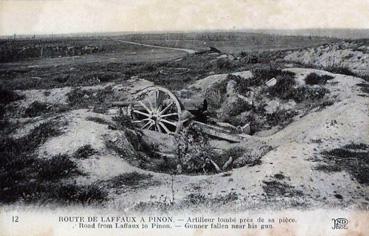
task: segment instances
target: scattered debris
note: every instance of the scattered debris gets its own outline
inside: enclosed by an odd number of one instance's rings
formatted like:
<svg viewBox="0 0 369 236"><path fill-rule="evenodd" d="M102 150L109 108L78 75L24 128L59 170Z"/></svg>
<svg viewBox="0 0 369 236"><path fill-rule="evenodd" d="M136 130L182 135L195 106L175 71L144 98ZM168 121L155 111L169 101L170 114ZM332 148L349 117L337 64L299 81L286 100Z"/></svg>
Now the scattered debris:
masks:
<svg viewBox="0 0 369 236"><path fill-rule="evenodd" d="M266 82L265 84L269 87L275 86L277 83L277 82L276 78L272 78L272 79Z"/></svg>

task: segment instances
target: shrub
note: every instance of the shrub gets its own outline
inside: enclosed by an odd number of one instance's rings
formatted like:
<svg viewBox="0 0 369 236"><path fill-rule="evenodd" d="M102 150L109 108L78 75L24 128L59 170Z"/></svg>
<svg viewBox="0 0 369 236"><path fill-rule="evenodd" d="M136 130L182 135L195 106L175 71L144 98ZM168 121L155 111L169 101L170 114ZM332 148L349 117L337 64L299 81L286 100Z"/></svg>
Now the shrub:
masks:
<svg viewBox="0 0 369 236"><path fill-rule="evenodd" d="M21 96L16 93L16 92L9 90L0 88L0 104L5 105L6 105L14 101L19 100L24 98L24 96Z"/></svg>
<svg viewBox="0 0 369 236"><path fill-rule="evenodd" d="M28 117L34 117L38 116L43 115L43 114L51 111L51 106L45 103L42 103L38 101L36 101L29 105L29 106L25 111L25 116Z"/></svg>
<svg viewBox="0 0 369 236"><path fill-rule="evenodd" d="M315 73L310 73L305 79L306 84L310 85L325 84L326 84L327 81L333 79L334 77L327 75L319 75Z"/></svg>
<svg viewBox="0 0 369 236"><path fill-rule="evenodd" d="M57 180L64 177L70 176L71 174L75 174L80 173L77 169L77 168L76 164L72 161L70 160L68 155L58 155L49 159L45 159L38 161L37 166L38 171L39 169L38 176L43 180Z"/></svg>
<svg viewBox="0 0 369 236"><path fill-rule="evenodd" d="M280 75L276 77L277 82L276 83L274 86L268 88L268 91L270 95L284 99L286 99L290 98L294 90L295 81L294 77L293 77L290 75L280 76Z"/></svg>
<svg viewBox="0 0 369 236"><path fill-rule="evenodd" d="M25 97L19 95L15 92L10 90L0 88L0 119L3 119L4 116L6 111L6 105L17 100L23 99Z"/></svg>
<svg viewBox="0 0 369 236"><path fill-rule="evenodd" d="M90 146L92 145L85 145L81 147L77 149L77 150L73 155L74 158L79 159L86 159L91 156L97 153L97 151Z"/></svg>
<svg viewBox="0 0 369 236"><path fill-rule="evenodd" d="M68 99L68 103L72 106L76 106L81 105L83 106L87 103L84 100L85 95L86 96L90 96L91 94L87 91L81 90L80 88L76 88L67 94Z"/></svg>
<svg viewBox="0 0 369 236"><path fill-rule="evenodd" d="M293 72L278 70L280 69L269 68L267 69L258 69L252 70L253 76L252 78L248 80L250 84L248 85L251 86L260 86L271 79L276 77L279 76L282 78L286 77L290 77L293 78L295 74Z"/></svg>
<svg viewBox="0 0 369 236"><path fill-rule="evenodd" d="M307 100L316 100L320 99L324 97L326 93L329 93L329 90L323 87L314 87L302 86L304 87L299 87L292 92L294 93L290 96L297 102L301 102Z"/></svg>
<svg viewBox="0 0 369 236"><path fill-rule="evenodd" d="M245 79L239 76L234 75L230 74L229 73L228 78L229 80L233 80L236 81L237 85L236 88L238 93L245 95L247 92L251 90L250 87L250 81L249 79Z"/></svg>

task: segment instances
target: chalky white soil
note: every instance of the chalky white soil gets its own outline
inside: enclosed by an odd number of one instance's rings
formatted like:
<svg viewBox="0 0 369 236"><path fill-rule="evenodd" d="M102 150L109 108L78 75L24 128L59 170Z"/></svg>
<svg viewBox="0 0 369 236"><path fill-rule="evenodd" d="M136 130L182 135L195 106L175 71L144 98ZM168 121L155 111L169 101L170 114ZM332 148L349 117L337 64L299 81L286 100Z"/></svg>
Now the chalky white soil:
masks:
<svg viewBox="0 0 369 236"><path fill-rule="evenodd" d="M152 204L160 208L159 204L168 205L174 200L174 211L192 211L200 207L202 211L241 211L247 209L258 209L291 207L326 208L364 208L368 206L369 187L360 184L345 171L328 173L314 169L318 163L313 160L321 155L321 151L340 147L352 143L363 143L369 145L369 97L359 96L362 92L357 84L365 82L360 78L330 73L311 69L291 68L287 70L295 72L299 83L304 83L304 77L310 73L327 74L335 77L324 86L331 91L326 95L334 100L334 104L321 110L316 109L304 116L295 120L285 128L269 136L257 137L250 136L249 139L238 145L249 148L256 147L261 143L271 145L274 149L261 158L262 164L251 167L245 167L214 175L202 175L196 176L178 175L172 176L168 174L156 173L133 167L119 155L106 147L106 140L115 141L122 131L108 129L108 124L101 124L88 120L87 117L98 117L112 123L112 114L98 114L86 109L75 110L64 114L57 119L67 121L68 125L64 129L64 135L48 139L38 150L39 158L48 158L57 154L71 154L81 147L89 144L99 152L87 159L77 160L78 168L87 175L74 179L80 184L89 184L113 178L122 174L134 172L153 175L145 187L129 188L123 186L108 190L110 199L105 206L110 208L133 211L138 204ZM284 178L281 182L289 185L297 191L301 191L302 195L288 196L278 196L274 198L268 198L263 189L264 181L272 181L275 174L283 174ZM51 103L64 103L68 88L52 90L47 99L44 95L38 95L40 100L46 100ZM130 87L121 86L118 90L123 96L128 96L151 83L137 81L138 88L132 82ZM191 194L195 194L210 202L209 207L195 203L183 205L183 200ZM22 107L38 99L35 94L41 94L45 91L23 91L27 98L22 103ZM165 140L167 150L174 148L173 136L152 134L156 140ZM208 78L193 85L199 87L211 82ZM27 124L23 131L18 131L21 135L27 133ZM251 72L244 72L240 76L249 77ZM340 194L344 199L337 199L334 194ZM214 78L223 78L223 75L213 75ZM224 141L216 143L224 145ZM132 148L126 143L128 149ZM215 210L214 205L219 206Z"/></svg>

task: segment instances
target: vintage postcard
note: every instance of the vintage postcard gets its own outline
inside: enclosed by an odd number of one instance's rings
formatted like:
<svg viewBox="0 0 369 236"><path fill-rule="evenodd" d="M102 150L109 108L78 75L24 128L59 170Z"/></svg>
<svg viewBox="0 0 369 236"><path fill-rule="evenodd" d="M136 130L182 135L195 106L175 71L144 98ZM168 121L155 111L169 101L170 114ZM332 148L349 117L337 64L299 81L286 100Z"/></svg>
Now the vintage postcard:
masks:
<svg viewBox="0 0 369 236"><path fill-rule="evenodd" d="M369 235L369 0L202 0L0 0L0 236L191 235L289 235L318 236Z"/></svg>

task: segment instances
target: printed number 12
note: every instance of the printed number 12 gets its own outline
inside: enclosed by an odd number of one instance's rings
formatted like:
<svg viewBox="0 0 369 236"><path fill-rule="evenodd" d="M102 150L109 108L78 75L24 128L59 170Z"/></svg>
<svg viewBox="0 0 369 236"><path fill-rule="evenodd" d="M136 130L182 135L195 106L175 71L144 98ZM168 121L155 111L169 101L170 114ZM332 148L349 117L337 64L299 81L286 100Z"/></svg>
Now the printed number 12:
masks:
<svg viewBox="0 0 369 236"><path fill-rule="evenodd" d="M17 216L12 216L12 222L16 223L19 222L19 217Z"/></svg>

